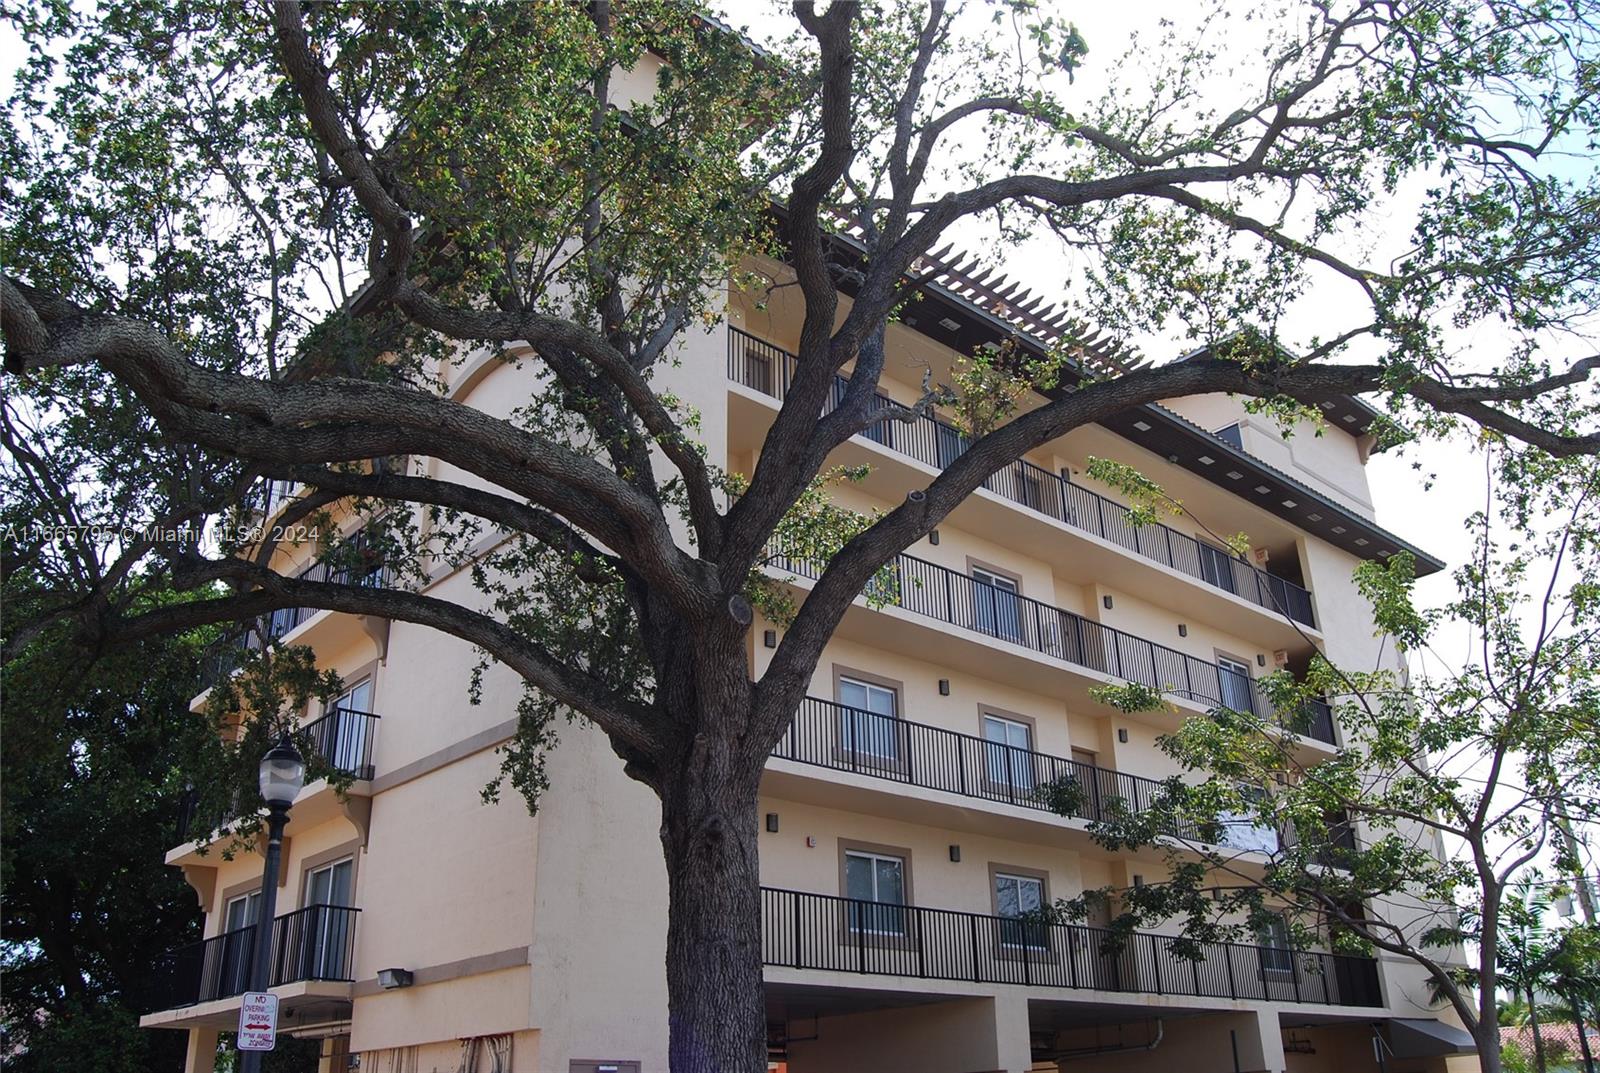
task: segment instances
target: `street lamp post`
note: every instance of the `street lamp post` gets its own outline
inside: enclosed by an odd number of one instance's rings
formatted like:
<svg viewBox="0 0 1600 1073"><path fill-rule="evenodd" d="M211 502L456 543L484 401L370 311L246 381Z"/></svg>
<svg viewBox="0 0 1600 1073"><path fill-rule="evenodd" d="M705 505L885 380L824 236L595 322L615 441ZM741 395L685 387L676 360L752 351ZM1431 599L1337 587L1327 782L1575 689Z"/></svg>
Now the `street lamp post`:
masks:
<svg viewBox="0 0 1600 1073"><path fill-rule="evenodd" d="M262 758L259 769L259 788L268 810L268 837L250 972L251 991L264 992L270 985L270 966L277 883L281 855L282 837L290 807L303 785L305 769L303 758L286 734ZM241 1073L259 1073L262 1057L261 1051L241 1051Z"/></svg>

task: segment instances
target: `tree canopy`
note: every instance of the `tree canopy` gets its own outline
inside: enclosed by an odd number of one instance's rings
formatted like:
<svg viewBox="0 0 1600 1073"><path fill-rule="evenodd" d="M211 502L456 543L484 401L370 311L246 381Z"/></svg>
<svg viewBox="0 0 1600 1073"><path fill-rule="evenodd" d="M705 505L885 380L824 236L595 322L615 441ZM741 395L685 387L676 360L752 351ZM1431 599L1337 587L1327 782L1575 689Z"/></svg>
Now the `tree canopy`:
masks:
<svg viewBox="0 0 1600 1073"><path fill-rule="evenodd" d="M754 808L759 774L844 610L891 557L931 530L988 477L1034 447L1141 402L1233 391L1286 415L1356 393L1377 393L1424 435L1463 420L1555 457L1600 449L1585 323L1597 298L1594 174L1553 165L1594 143L1596 26L1581 3L1351 0L1229 10L1105 65L1061 14L1020 0L967 11L936 3L794 5L792 37L761 50L681 3L187 3L9 7L31 50L2 124L6 489L30 514L5 547L9 659L44 629L68 628L93 652L192 627L307 605L428 625L476 646L527 681L530 758L555 707L593 720L634 775L661 796L671 911L668 942L674 1069L759 1068L763 1058ZM1007 414L936 478L879 517L843 528L759 682L745 665L751 591L774 535L816 485L834 448L887 416L876 398L889 324L918 291L922 261L968 225L1003 246L1031 229L1055 233L1082 267L1064 280L1084 316L1117 332L1161 330L1208 347L1192 360L1141 362L1116 347L1015 340L1044 376L1025 411ZM692 412L658 385L690 327L718 317L730 281L741 288L797 287L806 307L794 376L752 473L728 476L706 461ZM261 478L301 488L279 522L360 514L395 583L353 584L348 546L324 541L320 579L279 573L249 496ZM489 346L529 369L529 396L506 418L447 396L439 373ZM471 607L423 592L423 556L465 561L478 532L507 535L476 576L488 599ZM1366 256L1396 192L1423 187L1400 254ZM157 608L142 604L134 580L217 594ZM1292 333L1286 314L1311 294L1320 302L1314 330ZM894 420L960 401L959 391L936 386ZM13 563L28 563L41 588L12 600ZM421 459L449 464L467 480L425 476ZM846 365L850 383L819 420ZM787 266L763 280L761 253Z"/></svg>

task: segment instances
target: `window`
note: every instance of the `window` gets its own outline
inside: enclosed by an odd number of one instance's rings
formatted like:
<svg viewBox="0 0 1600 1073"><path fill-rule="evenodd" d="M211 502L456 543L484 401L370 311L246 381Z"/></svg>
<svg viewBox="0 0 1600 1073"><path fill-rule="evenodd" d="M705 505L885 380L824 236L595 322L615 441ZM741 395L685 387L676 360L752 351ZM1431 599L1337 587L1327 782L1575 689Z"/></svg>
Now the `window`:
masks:
<svg viewBox="0 0 1600 1073"><path fill-rule="evenodd" d="M259 917L261 898L260 889L228 900L225 909L224 931L230 932L255 924Z"/></svg>
<svg viewBox="0 0 1600 1073"><path fill-rule="evenodd" d="M1213 435L1224 442L1239 450L1243 450L1241 426L1237 421L1214 431Z"/></svg>
<svg viewBox="0 0 1600 1073"><path fill-rule="evenodd" d="M326 721L319 723L317 747L331 767L362 778L370 777L367 739L370 721L367 717L372 709L372 680L368 678L362 680L331 703L326 710Z"/></svg>
<svg viewBox="0 0 1600 1073"><path fill-rule="evenodd" d="M882 760L898 760L900 753L897 693L892 687L841 676L839 680L839 701L847 710L843 713L841 735L844 749L852 754Z"/></svg>
<svg viewBox="0 0 1600 1073"><path fill-rule="evenodd" d="M1003 789L1030 790L1035 784L1032 762L1031 728L1025 723L986 712L983 719L983 730L986 743L988 781Z"/></svg>
<svg viewBox="0 0 1600 1073"><path fill-rule="evenodd" d="M1236 813L1220 812L1218 818L1221 828L1220 843L1235 849L1254 851L1270 854L1279 850L1278 832L1271 826L1260 823L1255 813L1248 809ZM1259 802L1266 795L1256 786L1239 786L1240 795L1248 802Z"/></svg>
<svg viewBox="0 0 1600 1073"><path fill-rule="evenodd" d="M938 469L947 468L967 450L970 444L966 437L957 429L949 425L941 423L937 426Z"/></svg>
<svg viewBox="0 0 1600 1073"><path fill-rule="evenodd" d="M1287 974L1293 971L1293 953L1290 946L1288 923L1280 916L1273 916L1258 932L1262 973L1278 973Z"/></svg>
<svg viewBox="0 0 1600 1073"><path fill-rule="evenodd" d="M302 967L304 979L342 980L350 978L350 942L351 914L344 910L353 902L353 858L348 857L313 870L307 875L304 902Z"/></svg>
<svg viewBox="0 0 1600 1073"><path fill-rule="evenodd" d="M1198 541L1198 554L1202 577L1208 583L1216 587L1232 593L1237 593L1234 565L1235 561L1230 552L1203 541Z"/></svg>
<svg viewBox="0 0 1600 1073"><path fill-rule="evenodd" d="M1217 659L1219 674L1221 704L1236 711L1249 713L1254 711L1253 696L1249 668L1244 663L1219 655Z"/></svg>
<svg viewBox="0 0 1600 1073"><path fill-rule="evenodd" d="M236 994L248 988L255 937L254 925L259 921L261 902L260 889L227 900L224 912L224 929L218 941L219 951L214 962L202 968L203 973L215 972L215 979L202 981L203 993L217 997Z"/></svg>
<svg viewBox="0 0 1600 1073"><path fill-rule="evenodd" d="M1018 582L1013 579L976 566L971 568L976 630L1016 643L1022 643L1022 624Z"/></svg>
<svg viewBox="0 0 1600 1073"><path fill-rule="evenodd" d="M994 872L996 915L1003 918L1000 924L1001 943L1006 946L1042 949L1048 945L1048 927L1044 921L1042 913L1045 902L1044 880L1040 877Z"/></svg>
<svg viewBox="0 0 1600 1073"><path fill-rule="evenodd" d="M845 894L849 901L849 928L853 932L903 937L907 932L905 858L870 851L848 850L845 855Z"/></svg>
<svg viewBox="0 0 1600 1073"><path fill-rule="evenodd" d="M308 875L306 883L306 905L349 906L352 894L353 858L348 857L334 863L315 869Z"/></svg>

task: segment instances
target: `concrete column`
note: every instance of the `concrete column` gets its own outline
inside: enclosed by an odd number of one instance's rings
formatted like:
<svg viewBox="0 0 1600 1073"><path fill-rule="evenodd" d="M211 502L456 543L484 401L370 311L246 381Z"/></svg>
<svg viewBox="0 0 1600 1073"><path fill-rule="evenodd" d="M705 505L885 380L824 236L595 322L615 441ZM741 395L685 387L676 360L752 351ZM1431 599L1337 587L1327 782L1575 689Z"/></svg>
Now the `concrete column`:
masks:
<svg viewBox="0 0 1600 1073"><path fill-rule="evenodd" d="M1005 995L994 998L995 1035L997 1052L994 1068L1009 1073L1027 1073L1033 1066L1031 1042L1031 1026L1027 998L1021 995Z"/></svg>
<svg viewBox="0 0 1600 1073"><path fill-rule="evenodd" d="M213 1030L199 1029L191 1029L188 1033L188 1043L185 1062L185 1073L213 1073L218 1047L219 1033Z"/></svg>
<svg viewBox="0 0 1600 1073"><path fill-rule="evenodd" d="M1267 1071L1271 1073L1285 1073L1286 1063L1280 1023L1275 1009L1264 1009L1251 1012L1227 1015L1219 1019L1225 1032L1232 1032L1238 1051L1238 1069L1246 1071Z"/></svg>

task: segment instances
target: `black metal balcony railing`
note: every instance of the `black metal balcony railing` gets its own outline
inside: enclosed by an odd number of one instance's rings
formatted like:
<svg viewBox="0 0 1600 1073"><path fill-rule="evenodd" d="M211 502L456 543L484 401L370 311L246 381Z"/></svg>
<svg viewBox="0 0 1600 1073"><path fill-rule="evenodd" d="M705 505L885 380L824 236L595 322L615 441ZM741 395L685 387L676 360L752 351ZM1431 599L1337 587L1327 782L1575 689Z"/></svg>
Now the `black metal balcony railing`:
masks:
<svg viewBox="0 0 1600 1073"><path fill-rule="evenodd" d="M1126 507L1034 464L1019 460L989 477L983 487L1014 502L1114 544L1309 626L1316 625L1309 590L1289 580L1256 568L1226 551L1159 523L1133 527L1125 521ZM867 439L938 469L944 469L970 447L971 440L955 427L924 414L910 423L886 419L862 433ZM736 382L781 401L785 396L797 360L791 353L732 328L729 332L728 376ZM849 379L839 376L826 408L831 409L842 398ZM895 405L891 399L878 392L881 408Z"/></svg>
<svg viewBox="0 0 1600 1073"><path fill-rule="evenodd" d="M238 668L245 652L258 651L269 641L278 640L321 610L304 606L278 610L231 631L214 643L202 657L199 686L203 689L213 686ZM359 532L341 547L341 557L349 556L344 547L353 548L354 561L335 564L324 559L310 565L300 572L299 579L380 588L390 585L390 572L380 556L368 549L364 532Z"/></svg>
<svg viewBox="0 0 1600 1073"><path fill-rule="evenodd" d="M248 489L243 498L243 504L248 510L266 519L275 515L296 497L295 492L299 486L296 481L261 477ZM370 472L374 474L403 474L406 470L407 456L378 456L366 460Z"/></svg>
<svg viewBox="0 0 1600 1073"><path fill-rule="evenodd" d="M1335 743L1331 710L1325 702L1314 700L1299 713L1278 712L1253 679L1197 658L904 553L889 564L897 583L887 602L911 612L1037 651L1053 658L1207 704L1247 712L1319 741ZM770 565L813 580L821 576L822 564L785 554L780 546L769 550Z"/></svg>
<svg viewBox="0 0 1600 1073"><path fill-rule="evenodd" d="M336 708L303 727L304 732L310 736L313 748L329 767L358 779L370 780L374 773L372 754L379 719L378 715L347 708Z"/></svg>
<svg viewBox="0 0 1600 1073"><path fill-rule="evenodd" d="M768 966L1041 987L1367 1007L1383 1005L1375 963L1369 958L1239 944L1201 943L1198 961L1177 954L1172 936L1134 932L1119 949L1109 943L1112 932L1094 927L873 902L790 890L762 888L763 960Z"/></svg>
<svg viewBox="0 0 1600 1073"><path fill-rule="evenodd" d="M370 780L375 772L372 757L379 719L378 715L346 708L336 708L300 728L309 737L315 754L328 766L355 779ZM199 813L199 794L191 788L183 793L179 800L176 832L178 843L219 830L239 814L238 804L203 818Z"/></svg>
<svg viewBox="0 0 1600 1073"><path fill-rule="evenodd" d="M773 753L774 757L877 777L919 787L1055 813L1089 821L1103 820L1119 807L1135 813L1147 811L1164 794L1162 782L903 719L870 712L817 698L806 698ZM1206 841L1198 825L1188 825L1165 832L1196 841Z"/></svg>
<svg viewBox="0 0 1600 1073"><path fill-rule="evenodd" d="M173 1009L235 996L248 989L254 957L255 925L249 925L173 950L155 963L150 994L151 1010ZM269 986L312 980L346 982L353 980L353 945L358 908L318 904L275 918Z"/></svg>
<svg viewBox="0 0 1600 1073"><path fill-rule="evenodd" d="M303 569L297 577L304 580L373 588L385 588L390 582L390 575L381 553L371 547L368 534L362 529L340 545L336 553L337 562L324 558ZM265 634L272 640L277 640L319 612L320 608L294 607L277 610L265 617Z"/></svg>
<svg viewBox="0 0 1600 1073"><path fill-rule="evenodd" d="M201 837L220 829L239 814L238 804L203 815L200 810L200 794L191 787L183 792L179 798L175 835L179 844L189 841L191 837Z"/></svg>

